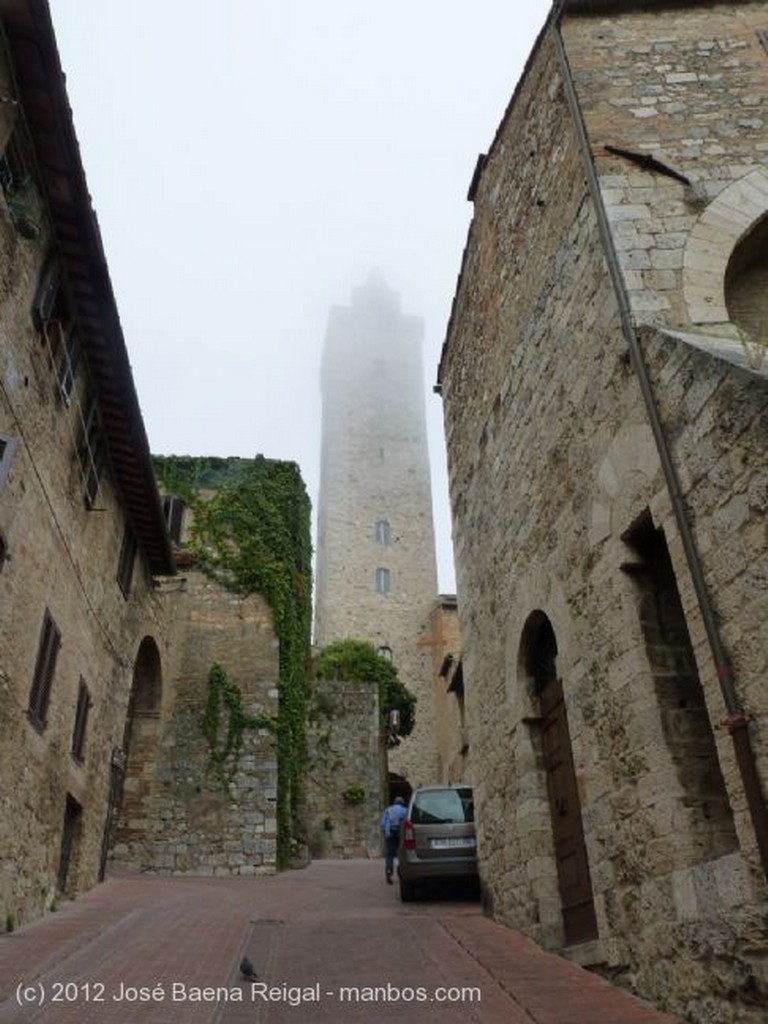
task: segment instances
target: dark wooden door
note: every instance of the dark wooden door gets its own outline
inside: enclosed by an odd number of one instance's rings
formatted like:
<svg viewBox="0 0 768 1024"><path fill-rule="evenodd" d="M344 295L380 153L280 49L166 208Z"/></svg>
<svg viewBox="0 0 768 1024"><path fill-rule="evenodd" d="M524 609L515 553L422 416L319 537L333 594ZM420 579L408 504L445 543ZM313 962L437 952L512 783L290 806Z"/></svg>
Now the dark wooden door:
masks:
<svg viewBox="0 0 768 1024"><path fill-rule="evenodd" d="M67 795L58 874L58 891L62 894L66 892L69 872L73 853L73 848L78 834L81 817L81 807L71 796Z"/></svg>
<svg viewBox="0 0 768 1024"><path fill-rule="evenodd" d="M590 875L584 839L581 810L561 680L551 677L540 689L544 756L566 943L570 944L586 941L597 937L597 928Z"/></svg>

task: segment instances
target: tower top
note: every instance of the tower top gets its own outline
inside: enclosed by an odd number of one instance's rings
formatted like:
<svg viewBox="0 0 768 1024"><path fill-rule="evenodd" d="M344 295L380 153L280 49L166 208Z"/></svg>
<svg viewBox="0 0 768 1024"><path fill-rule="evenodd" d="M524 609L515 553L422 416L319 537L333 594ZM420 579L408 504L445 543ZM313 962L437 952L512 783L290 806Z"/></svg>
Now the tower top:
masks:
<svg viewBox="0 0 768 1024"><path fill-rule="evenodd" d="M396 313L400 311L400 295L388 287L380 268L373 266L370 271L366 280L362 285L353 289L352 298L352 305L358 308L362 307L379 312Z"/></svg>

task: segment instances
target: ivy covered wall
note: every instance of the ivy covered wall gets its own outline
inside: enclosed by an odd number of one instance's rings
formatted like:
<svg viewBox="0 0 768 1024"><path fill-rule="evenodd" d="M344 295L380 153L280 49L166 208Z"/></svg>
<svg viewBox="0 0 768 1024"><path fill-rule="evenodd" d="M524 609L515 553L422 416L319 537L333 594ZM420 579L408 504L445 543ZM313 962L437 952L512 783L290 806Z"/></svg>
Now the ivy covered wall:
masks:
<svg viewBox="0 0 768 1024"><path fill-rule="evenodd" d="M297 464L258 457L254 459L175 456L156 456L153 463L162 492L181 498L192 512L190 529L184 543L197 568L230 592L243 596L260 593L269 604L279 645L279 709L275 729L278 759L277 834L277 865L285 867L305 831L302 823L304 774L306 769L306 725L310 667L311 575L310 502Z"/></svg>

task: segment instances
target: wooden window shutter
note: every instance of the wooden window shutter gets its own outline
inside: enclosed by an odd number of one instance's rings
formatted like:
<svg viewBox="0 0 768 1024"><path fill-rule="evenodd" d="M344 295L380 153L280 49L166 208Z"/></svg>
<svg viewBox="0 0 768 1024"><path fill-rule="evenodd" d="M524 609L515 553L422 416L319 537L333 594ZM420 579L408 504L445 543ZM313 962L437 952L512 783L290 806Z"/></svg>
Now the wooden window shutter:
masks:
<svg viewBox="0 0 768 1024"><path fill-rule="evenodd" d="M28 716L38 728L45 728L52 683L61 642L60 633L48 609L45 610L29 701Z"/></svg>
<svg viewBox="0 0 768 1024"><path fill-rule="evenodd" d="M84 748L88 714L91 704L90 694L87 686L81 676L79 683L71 752L78 761L82 761Z"/></svg>

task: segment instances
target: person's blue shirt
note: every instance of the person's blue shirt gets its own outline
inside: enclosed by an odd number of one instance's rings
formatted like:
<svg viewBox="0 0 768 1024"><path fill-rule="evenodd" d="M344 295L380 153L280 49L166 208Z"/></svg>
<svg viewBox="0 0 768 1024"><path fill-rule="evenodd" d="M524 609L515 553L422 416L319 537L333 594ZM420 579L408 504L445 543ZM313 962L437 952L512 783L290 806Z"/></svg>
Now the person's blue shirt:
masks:
<svg viewBox="0 0 768 1024"><path fill-rule="evenodd" d="M386 808L382 814L380 824L385 837L389 837L392 829L399 831L401 825L406 816L406 808L403 802L395 802Z"/></svg>

